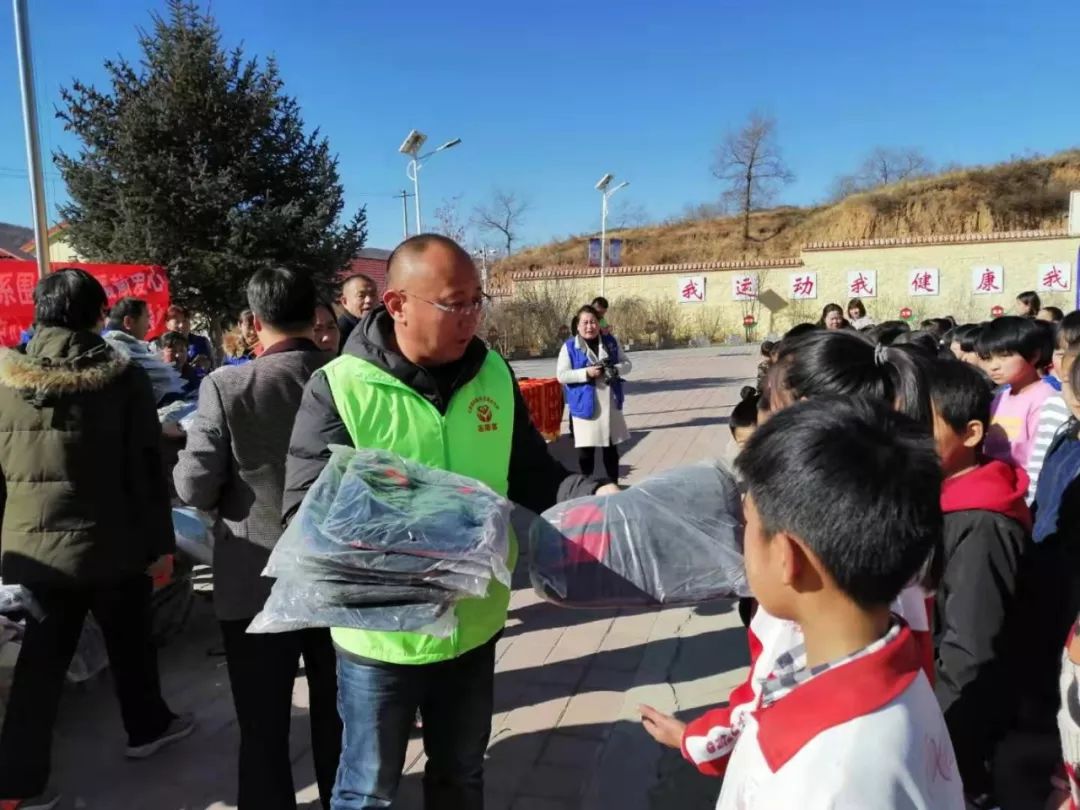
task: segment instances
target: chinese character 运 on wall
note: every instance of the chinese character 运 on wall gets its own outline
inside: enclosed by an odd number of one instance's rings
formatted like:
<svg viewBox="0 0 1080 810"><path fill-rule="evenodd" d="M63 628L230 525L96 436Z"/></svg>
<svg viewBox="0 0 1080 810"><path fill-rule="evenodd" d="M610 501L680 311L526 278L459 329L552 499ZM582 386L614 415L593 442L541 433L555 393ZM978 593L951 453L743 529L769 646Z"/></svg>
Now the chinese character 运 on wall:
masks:
<svg viewBox="0 0 1080 810"><path fill-rule="evenodd" d="M732 299L736 301L746 301L755 299L758 293L756 276L752 274L739 274L732 277Z"/></svg>

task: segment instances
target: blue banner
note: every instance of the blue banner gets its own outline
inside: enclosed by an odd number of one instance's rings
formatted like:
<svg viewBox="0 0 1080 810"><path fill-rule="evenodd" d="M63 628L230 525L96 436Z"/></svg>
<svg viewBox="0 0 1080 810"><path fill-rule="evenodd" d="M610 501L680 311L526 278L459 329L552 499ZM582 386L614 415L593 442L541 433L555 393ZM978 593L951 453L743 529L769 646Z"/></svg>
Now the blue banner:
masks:
<svg viewBox="0 0 1080 810"><path fill-rule="evenodd" d="M588 251L588 266L592 267L596 267L600 265L601 255L601 240L598 238L592 238L589 240Z"/></svg>
<svg viewBox="0 0 1080 810"><path fill-rule="evenodd" d="M608 258L608 264L612 267L617 267L621 266L621 258L623 243L623 239L612 239L609 241Z"/></svg>

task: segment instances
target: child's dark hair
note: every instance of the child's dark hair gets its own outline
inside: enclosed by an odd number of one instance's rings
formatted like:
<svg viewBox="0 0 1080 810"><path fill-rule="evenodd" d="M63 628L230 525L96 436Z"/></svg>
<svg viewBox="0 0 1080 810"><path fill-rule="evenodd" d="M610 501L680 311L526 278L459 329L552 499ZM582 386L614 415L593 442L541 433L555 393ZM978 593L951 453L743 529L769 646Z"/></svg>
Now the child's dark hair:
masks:
<svg viewBox="0 0 1080 810"><path fill-rule="evenodd" d="M1024 305L1028 311L1027 317L1032 318L1036 317L1041 308L1041 299L1035 291L1026 291L1019 294L1015 299Z"/></svg>
<svg viewBox="0 0 1080 810"><path fill-rule="evenodd" d="M842 591L864 609L888 605L925 567L928 560L938 558L942 526L940 499L942 475L934 445L925 428L884 404L859 397L823 397L799 403L780 412L759 428L735 463L744 478L766 535L787 532L807 544Z"/></svg>
<svg viewBox="0 0 1080 810"><path fill-rule="evenodd" d="M932 411L920 362L913 354L883 345L875 346L860 334L847 331L817 331L789 344L785 339L776 362L768 376L768 388L772 399L785 390L793 401L828 395L867 397L888 404L929 428L932 424Z"/></svg>
<svg viewBox="0 0 1080 810"><path fill-rule="evenodd" d="M936 335L928 331L917 330L903 333L897 336L891 345L897 347L904 345L912 347L930 358L938 356L941 348L940 340Z"/></svg>
<svg viewBox="0 0 1080 810"><path fill-rule="evenodd" d="M182 346L186 349L189 344L189 338L182 333L175 331L170 331L164 333L160 338L158 342L161 347L172 346Z"/></svg>
<svg viewBox="0 0 1080 810"><path fill-rule="evenodd" d="M1015 316L1003 316L986 323L980 333L976 345L976 351L981 359L987 360L994 356L1018 354L1030 363L1040 367L1052 353L1052 340L1050 332L1032 319Z"/></svg>
<svg viewBox="0 0 1080 810"><path fill-rule="evenodd" d="M763 341L760 347L760 352L763 357L770 358L777 345L772 341Z"/></svg>
<svg viewBox="0 0 1080 810"><path fill-rule="evenodd" d="M1059 307L1047 305L1043 307L1039 312L1045 312L1050 314L1050 322L1057 324L1061 322L1064 318L1064 313Z"/></svg>
<svg viewBox="0 0 1080 810"><path fill-rule="evenodd" d="M1080 341L1080 311L1074 311L1065 316L1057 326L1056 346L1063 348L1067 348L1072 344Z"/></svg>
<svg viewBox="0 0 1080 810"><path fill-rule="evenodd" d="M920 330L929 333L940 341L949 331L955 327L954 321L949 318L930 318L923 321L920 325Z"/></svg>
<svg viewBox="0 0 1080 810"><path fill-rule="evenodd" d="M910 326L906 323L902 321L887 321L880 324L867 328L863 333L867 339L874 343L887 346L892 344L900 335L911 331Z"/></svg>
<svg viewBox="0 0 1080 810"><path fill-rule="evenodd" d="M978 336L982 328L982 324L964 324L958 326L953 329L945 336L944 340L945 346L951 346L952 343L958 343L962 353L974 353Z"/></svg>
<svg viewBox="0 0 1080 810"><path fill-rule="evenodd" d="M993 384L985 373L975 366L956 359L942 359L930 365L926 370L930 396L936 413L957 435L963 433L969 422L976 420L983 424L984 431L989 429L993 397Z"/></svg>
<svg viewBox="0 0 1080 810"><path fill-rule="evenodd" d="M744 386L740 392L740 401L733 409L729 418L729 427L733 435L736 429L754 427L758 424L758 408L760 395L757 389L751 386Z"/></svg>

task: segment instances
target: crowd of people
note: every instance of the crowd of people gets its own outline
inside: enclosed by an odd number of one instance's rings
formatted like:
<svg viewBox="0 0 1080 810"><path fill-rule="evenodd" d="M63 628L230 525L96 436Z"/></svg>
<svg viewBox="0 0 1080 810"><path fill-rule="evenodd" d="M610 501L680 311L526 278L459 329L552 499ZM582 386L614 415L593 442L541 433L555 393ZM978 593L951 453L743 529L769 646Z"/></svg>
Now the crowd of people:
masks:
<svg viewBox="0 0 1080 810"><path fill-rule="evenodd" d="M165 334L153 345L146 342L150 318L145 302L125 298L110 309L101 285L85 271L70 269L50 273L35 289L35 327L25 345L0 353L0 464L4 481L0 573L5 584L25 585L44 608L44 618L28 620L0 737L0 804L7 810L52 810L61 800L49 783L51 744L63 680L85 616L91 612L102 628L128 739L127 757L145 758L193 733L197 718L173 713L163 699L150 626L151 582L170 566L174 544L170 497L215 515L214 598L239 728L238 806L247 810L296 807L289 744L293 684L302 657L309 690L313 755L321 803L336 810L389 806L397 791L406 745L420 715L427 759L424 787L429 807L482 807L484 757L490 733L496 641L505 624L510 590L494 581L486 597L456 602L457 628L450 637L336 628L257 635L245 631L266 600L272 582L261 575L271 551L337 445L377 448L471 477L538 513L560 500L619 491L609 479L571 473L552 458L530 415L508 364L475 336L488 301L469 253L444 236L422 235L403 242L389 260L388 288L379 300L373 281L358 275L343 284L340 318L319 298L311 277L282 268L259 271L247 283L247 309L225 341L218 365L207 339L192 334L189 314L178 306L168 310ZM186 430L164 430L157 410L191 395L197 386L196 411ZM175 466L164 463L163 444L181 443ZM473 410L479 401L490 410L481 433ZM101 464L123 454L106 475Z"/></svg>
<svg viewBox="0 0 1080 810"><path fill-rule="evenodd" d="M757 388L744 389L729 424L746 495L746 567L754 598L739 605L750 638L751 672L726 705L686 724L643 706L645 728L709 775L725 776L720 807L1072 808L1080 798L1077 770L1080 753L1080 623L1080 557L1075 536L1080 504L1080 316L1044 309L1033 292L1018 297L1016 315L960 326L951 318L929 319L913 331L906 322L868 324L860 301L849 306L850 325L837 305L827 306L819 323L796 326L779 343L764 345ZM830 704L828 693L850 695L843 708Z"/></svg>
<svg viewBox="0 0 1080 810"><path fill-rule="evenodd" d="M63 682L85 616L93 613L105 637L131 758L145 758L193 733L197 718L173 712L163 699L150 628L151 576L168 571L174 549L172 499L215 515L214 601L240 734L237 799L240 810L296 808L289 744L293 684L302 658L309 688L313 759L321 803L332 810L389 807L396 797L409 736L423 717L425 806L434 810L483 808L484 756L490 739L496 643L506 622L510 591L495 580L485 596L455 603L456 629L448 636L335 627L261 635L246 632L272 585L262 574L269 555L338 445L379 450L470 477L536 513L574 497L618 493L618 446L627 436L623 379L632 367L607 322L608 302L600 297L576 313L556 366L565 390L581 472L555 462L534 425L509 364L476 336L488 299L469 253L445 236L421 235L402 242L390 259L385 293L363 276L345 281L337 317L307 275L282 268L260 270L246 285L248 309L216 353L179 306L168 310L166 332L151 346L146 303L127 298L108 309L102 285L81 269L52 272L34 289L35 329L26 345L0 353L0 467L4 486L0 576L30 589L45 614L28 622L0 738L0 804L7 810L53 810L61 799L50 786L50 752ZM1080 733L1080 582L1075 528L1080 502L1080 311L1061 317L1025 293L1018 314L980 324L871 322L861 302L827 307L819 324L801 324L763 349L758 385L744 389L730 419L735 473L745 493L745 566L752 597L740 602L751 655L750 673L722 707L687 724L644 705L644 729L709 775L722 776L720 808L1064 808L1079 797ZM165 435L156 409L197 394L194 417L178 435ZM183 445L172 468L162 458L166 438ZM594 475L598 449L605 474ZM120 458L105 476L101 463Z"/></svg>

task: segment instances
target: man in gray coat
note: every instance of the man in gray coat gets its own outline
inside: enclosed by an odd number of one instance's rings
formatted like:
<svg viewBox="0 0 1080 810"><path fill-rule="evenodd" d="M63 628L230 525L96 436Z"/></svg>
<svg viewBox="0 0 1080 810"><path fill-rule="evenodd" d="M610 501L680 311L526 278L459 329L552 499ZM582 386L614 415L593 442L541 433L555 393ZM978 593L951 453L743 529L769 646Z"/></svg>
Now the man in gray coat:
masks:
<svg viewBox="0 0 1080 810"><path fill-rule="evenodd" d="M289 752L289 735L293 685L302 654L309 688L313 755L322 805L328 809L341 748L342 726L336 709L336 658L328 629L313 629L266 635L245 633L251 619L262 609L273 581L261 576L271 550L280 537L285 464L293 424L307 379L331 358L312 341L317 294L311 278L282 268L257 272L248 283L247 294L263 353L247 365L222 367L209 375L201 385L198 410L173 476L179 497L192 506L217 513L224 530L214 547L214 606L223 631L226 659L241 735L238 810L296 810Z"/></svg>

